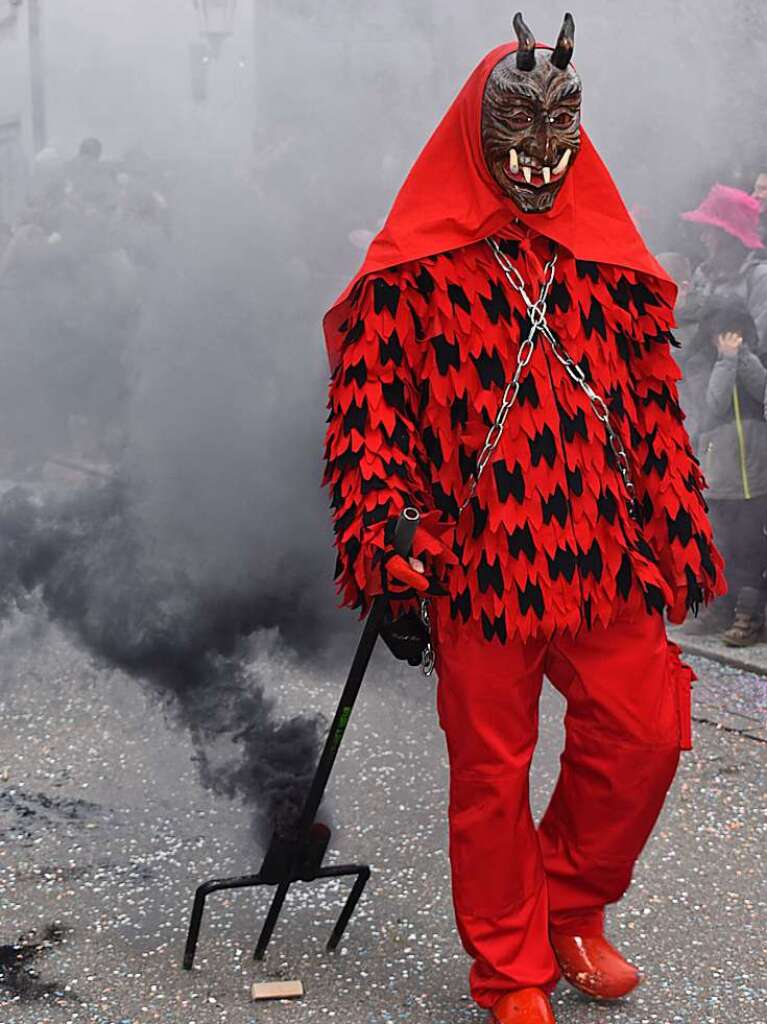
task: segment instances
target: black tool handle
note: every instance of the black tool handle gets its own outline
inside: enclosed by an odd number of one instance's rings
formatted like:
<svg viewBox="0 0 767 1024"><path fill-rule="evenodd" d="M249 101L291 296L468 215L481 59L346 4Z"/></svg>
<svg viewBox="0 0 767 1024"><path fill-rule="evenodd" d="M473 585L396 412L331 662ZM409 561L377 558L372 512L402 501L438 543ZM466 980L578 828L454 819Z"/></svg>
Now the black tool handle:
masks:
<svg viewBox="0 0 767 1024"><path fill-rule="evenodd" d="M381 595L374 600L366 621L329 734L304 806L299 826L299 835L303 836L310 829L322 801L335 760L375 646L388 604L387 595ZM394 535L394 550L403 557L409 556L421 515L416 508L408 507L403 510L398 519Z"/></svg>
<svg viewBox="0 0 767 1024"><path fill-rule="evenodd" d="M398 519L395 528L393 545L396 553L401 556L407 558L411 552L415 536L420 520L420 513L414 508L408 507L403 510Z"/></svg>

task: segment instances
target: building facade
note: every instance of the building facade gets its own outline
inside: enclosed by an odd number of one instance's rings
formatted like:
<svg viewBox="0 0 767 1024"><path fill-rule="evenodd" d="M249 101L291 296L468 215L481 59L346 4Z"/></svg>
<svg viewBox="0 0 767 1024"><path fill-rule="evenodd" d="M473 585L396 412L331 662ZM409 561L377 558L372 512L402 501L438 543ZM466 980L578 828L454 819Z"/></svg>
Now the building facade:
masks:
<svg viewBox="0 0 767 1024"><path fill-rule="evenodd" d="M26 11L20 5L9 0L0 0L0 222L11 223L23 204L25 197L28 161L31 145L31 130L28 57Z"/></svg>

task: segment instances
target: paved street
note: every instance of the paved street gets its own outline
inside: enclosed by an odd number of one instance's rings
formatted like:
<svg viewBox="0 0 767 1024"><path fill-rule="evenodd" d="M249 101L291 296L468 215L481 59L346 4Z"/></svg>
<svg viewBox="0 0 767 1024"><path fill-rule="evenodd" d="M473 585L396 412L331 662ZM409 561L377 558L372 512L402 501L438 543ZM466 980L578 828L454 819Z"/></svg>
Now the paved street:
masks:
<svg viewBox="0 0 767 1024"><path fill-rule="evenodd" d="M432 710L434 684L395 667L381 654L354 717L335 780L333 816L338 828L332 859L369 861L374 877L338 956L322 952L342 899L336 885L297 888L285 910L266 962L255 966L250 957L265 908L265 895L252 892L212 896L195 971L190 975L179 969L191 897L198 880L256 870L260 861L241 809L204 791L197 781L189 739L166 723L164 712L133 680L100 670L56 632L22 619L5 628L0 649L0 893L0 1024L148 1024L152 1022L255 1024L374 1024L480 1024L484 1019L465 995L467 962L453 933L444 818L445 767L442 743ZM767 1017L765 842L766 838L767 746L756 736L767 700L763 678L697 658L691 660L701 677L696 706L697 749L687 758L629 897L611 916L610 933L646 973L646 984L623 1005L601 1008L560 987L555 999L559 1024L765 1024ZM333 706L341 675L325 665L307 673L265 637L254 655L267 686L281 694L285 710ZM561 740L559 698L548 690L534 788L538 810L552 784ZM254 979L302 979L307 995L297 1004L252 1005L248 990ZM733 714L755 720L753 739L739 728ZM21 941L24 959L8 947Z"/></svg>

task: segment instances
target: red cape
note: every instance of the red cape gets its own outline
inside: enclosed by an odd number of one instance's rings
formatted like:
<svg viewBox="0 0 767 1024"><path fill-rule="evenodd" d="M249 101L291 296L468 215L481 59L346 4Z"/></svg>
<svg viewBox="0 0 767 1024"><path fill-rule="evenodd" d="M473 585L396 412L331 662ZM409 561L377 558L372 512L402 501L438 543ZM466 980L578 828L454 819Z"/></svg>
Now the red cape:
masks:
<svg viewBox="0 0 767 1024"><path fill-rule="evenodd" d="M481 108L487 79L498 62L517 48L517 43L501 45L486 56L475 69L421 153L401 189L382 230L372 242L361 268L324 317L323 324L331 369L335 367L344 336L339 327L347 319L349 294L362 277L408 262L476 243L517 218L570 251L576 258L626 267L656 278L661 296L673 307L677 288L647 249L607 169L584 129L581 148L550 213L525 214L500 190L485 165L481 141Z"/></svg>

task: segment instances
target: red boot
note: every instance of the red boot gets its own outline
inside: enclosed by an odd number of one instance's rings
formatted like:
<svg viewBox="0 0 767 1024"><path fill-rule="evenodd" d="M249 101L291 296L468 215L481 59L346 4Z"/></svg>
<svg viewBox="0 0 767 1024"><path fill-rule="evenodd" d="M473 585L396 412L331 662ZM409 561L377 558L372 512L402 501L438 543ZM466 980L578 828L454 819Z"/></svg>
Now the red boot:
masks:
<svg viewBox="0 0 767 1024"><path fill-rule="evenodd" d="M570 984L583 993L596 999L613 1000L627 995L637 987L641 979L639 971L631 964L602 936L580 937L551 933L551 944L564 976Z"/></svg>
<svg viewBox="0 0 767 1024"><path fill-rule="evenodd" d="M546 994L539 988L530 987L509 993L501 998L494 1006L490 1018L490 1024L556 1024L550 1002Z"/></svg>

